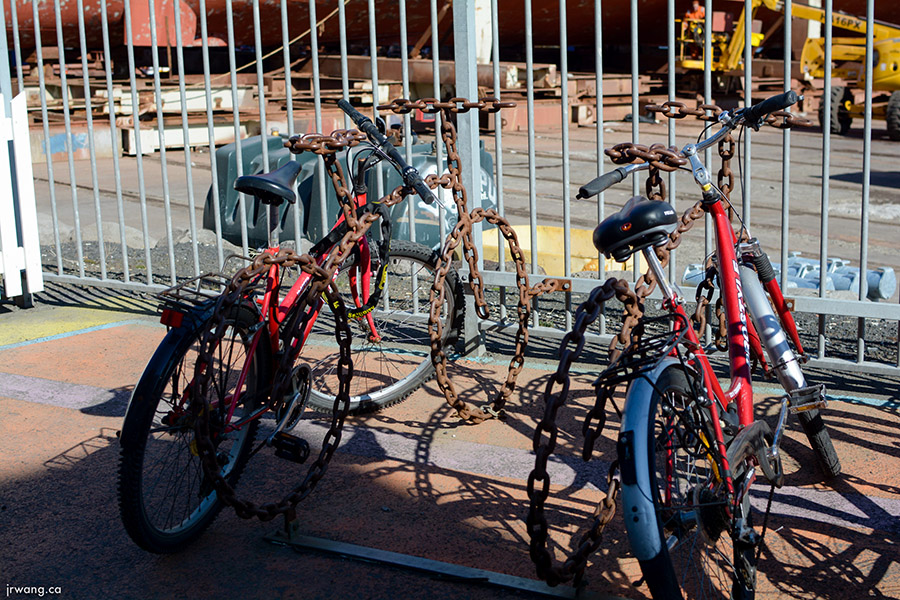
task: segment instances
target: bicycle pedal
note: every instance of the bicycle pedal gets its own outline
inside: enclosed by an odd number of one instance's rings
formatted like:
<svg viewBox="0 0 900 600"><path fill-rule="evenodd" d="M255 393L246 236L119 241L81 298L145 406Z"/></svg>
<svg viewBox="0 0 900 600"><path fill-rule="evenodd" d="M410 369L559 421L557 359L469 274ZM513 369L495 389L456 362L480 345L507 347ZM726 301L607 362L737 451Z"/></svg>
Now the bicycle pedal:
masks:
<svg viewBox="0 0 900 600"><path fill-rule="evenodd" d="M823 409L827 407L827 402L825 398L825 386L821 384L797 389L789 392L790 398L790 413L794 414L805 411L816 409Z"/></svg>
<svg viewBox="0 0 900 600"><path fill-rule="evenodd" d="M280 431L271 439L271 444L275 449L275 456L281 458L300 464L304 463L308 458L310 454L310 446L306 441L296 436Z"/></svg>

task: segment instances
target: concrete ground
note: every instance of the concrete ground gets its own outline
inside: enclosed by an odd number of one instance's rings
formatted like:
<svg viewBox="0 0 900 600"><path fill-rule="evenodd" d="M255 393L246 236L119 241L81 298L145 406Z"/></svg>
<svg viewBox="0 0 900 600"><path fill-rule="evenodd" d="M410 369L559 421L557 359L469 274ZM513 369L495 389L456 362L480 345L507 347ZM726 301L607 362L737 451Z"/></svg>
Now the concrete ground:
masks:
<svg viewBox="0 0 900 600"><path fill-rule="evenodd" d="M59 598L404 598L453 599L534 598L536 593L505 590L307 550L292 551L263 539L280 527L279 522L244 521L227 508L198 542L181 554L163 557L142 552L128 538L119 519L116 490L117 438L131 389L165 330L157 321L152 304L141 298L53 285L27 311L0 304L0 558L0 592L13 599L33 596L20 588L41 588ZM533 579L524 520L527 510L525 485L534 460L530 449L535 420L542 412L542 394L552 368L555 342L537 341L505 420L465 426L455 418L432 380L401 404L373 415L348 418L342 443L319 487L299 506L300 534ZM760 566L760 598L900 598L900 387L895 379L811 371L810 378L827 384L831 401L826 417L845 472L835 480L823 484L802 433L793 425L783 445L788 484L776 491ZM584 409L591 404L597 361L579 366L570 403L560 414L560 447L553 461L551 499L546 507L557 561L602 497L599 488L614 453L618 420L612 411L593 461L585 467L578 458ZM594 596L647 597L646 586L633 587L639 573L617 516L588 565L586 591ZM303 478L307 467L281 461L265 451L254 457L237 491L259 500L276 500ZM450 374L465 400L481 403L506 375L503 356L490 354L480 360L455 360ZM764 383L756 388L760 409L773 415L773 389ZM304 432L322 431L326 420L316 415L300 424ZM757 505L763 507L767 489L755 491Z"/></svg>

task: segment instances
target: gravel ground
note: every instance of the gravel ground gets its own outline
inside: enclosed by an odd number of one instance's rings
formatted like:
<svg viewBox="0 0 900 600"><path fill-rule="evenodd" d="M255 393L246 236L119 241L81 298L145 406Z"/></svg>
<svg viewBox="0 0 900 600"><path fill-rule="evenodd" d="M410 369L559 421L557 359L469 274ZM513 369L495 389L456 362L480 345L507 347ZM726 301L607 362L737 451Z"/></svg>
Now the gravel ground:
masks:
<svg viewBox="0 0 900 600"><path fill-rule="evenodd" d="M898 359L898 324L894 321L867 318L865 325L866 360L895 365ZM823 321L827 357L856 361L858 321L852 317L826 316ZM540 325L565 329L565 297L559 294L539 299ZM171 283L169 250L166 244L162 243L151 249L149 255L154 284L167 285ZM819 316L795 312L802 343L810 352L815 352L818 342ZM193 276L196 271L192 245L186 241L174 244L175 269L179 279ZM131 282L146 283L147 255L143 249L128 247L128 267ZM124 280L121 246L115 243L105 243L107 279ZM197 264L201 273L218 270L218 253L214 244L202 243L197 246ZM97 242L82 243L86 277L100 277L100 256ZM77 247L73 241L61 245L63 274L78 275ZM556 354L559 343L551 339L544 342L532 339L530 355ZM621 320L621 306L615 301L605 308L609 331L617 331ZM58 263L54 246L42 246L44 269L56 273ZM501 355L510 351L509 341L499 340L493 342L488 335L489 351ZM514 318L516 297L515 293L506 293L506 303L509 319ZM500 305L499 290L489 288L487 299L492 308ZM571 306L573 310L587 298L587 294L573 294ZM647 314L659 314L658 302L647 301ZM224 254L239 253L241 249L224 241ZM240 263L230 263L232 273Z"/></svg>

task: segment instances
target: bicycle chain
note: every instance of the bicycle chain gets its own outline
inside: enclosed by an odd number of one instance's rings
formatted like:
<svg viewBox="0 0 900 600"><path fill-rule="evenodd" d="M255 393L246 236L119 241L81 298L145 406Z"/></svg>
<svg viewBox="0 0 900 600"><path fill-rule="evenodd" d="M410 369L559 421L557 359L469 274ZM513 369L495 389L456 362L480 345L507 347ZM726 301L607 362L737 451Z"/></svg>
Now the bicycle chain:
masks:
<svg viewBox="0 0 900 600"><path fill-rule="evenodd" d="M343 425L350 408L350 381L352 377L351 337L346 308L333 283L333 277L359 241L380 216L379 212L367 213L358 219L342 177L343 173L334 153L357 144L365 137L354 130L338 130L330 136L315 134L291 137L285 144L294 153L311 151L323 156L339 199L348 230L322 266L318 265L315 259L308 254L301 255L290 249L279 249L277 253L263 252L233 276L226 289L218 298L207 328L201 338L192 390L193 398L201 401L192 401L196 447L204 472L224 502L234 508L238 516L268 521L281 514L293 520L296 505L308 495L324 475L328 464L340 441ZM299 353L295 348L295 337L303 328L302 316L323 294L336 317L335 337L339 347L337 371L339 384L329 428L325 434L319 456L310 466L303 481L280 501L258 505L251 501L240 499L220 471L209 421L211 412L208 398L210 370L205 367L213 364L214 342L223 336L228 312L246 296L247 287L266 274L274 264L287 269L297 267L312 276L307 293L299 297L280 333L279 363L276 367L269 398L274 402L283 397L290 385L292 366ZM401 186L378 201L389 207L404 199Z"/></svg>

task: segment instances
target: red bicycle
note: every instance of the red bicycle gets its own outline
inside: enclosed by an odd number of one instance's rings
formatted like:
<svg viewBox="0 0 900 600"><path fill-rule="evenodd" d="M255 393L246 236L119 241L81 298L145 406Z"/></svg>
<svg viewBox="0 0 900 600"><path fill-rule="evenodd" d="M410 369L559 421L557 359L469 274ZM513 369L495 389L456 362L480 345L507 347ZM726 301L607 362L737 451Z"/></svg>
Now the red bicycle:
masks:
<svg viewBox="0 0 900 600"><path fill-rule="evenodd" d="M680 291L668 282L655 248L668 243L680 220L670 204L635 196L594 230L594 242L599 251L620 261L640 251L661 290L666 316L641 319L642 336L629 346L597 380L598 403L585 426L585 459L590 458L593 444L591 418L605 419L605 404L619 383L629 382L617 446L620 482L610 479L610 491L601 516L611 518L616 492L620 488L628 538L653 598L753 598L756 586L756 567L774 489L781 486L784 478L779 450L788 414L796 413L826 477L840 474L840 463L819 411L825 404L824 386L807 384L800 367L804 355L797 331L768 259L756 240L735 232L727 216L728 198L714 185L699 155L740 126L759 127L769 114L797 103L799 96L791 90L744 109L719 114L720 131L703 141L652 157L642 150L620 161L634 163L616 168L582 187L578 197L590 197L661 160L691 172L702 193L701 208L712 217L716 239L715 276L724 303L731 383L727 390L722 386L686 313ZM611 279L577 310L573 333L563 342L561 367L548 385L546 414L535 435L536 466L529 483L532 554L541 576L555 583L578 571L553 571L546 548L547 526L541 511L550 486L545 464L555 444L555 414L564 401L568 366L581 350L587 325L597 317L601 304L615 295ZM750 356L764 357L785 391L775 429L754 412ZM761 519L751 507L751 486L761 479L770 486L769 503ZM602 518L583 539L574 563L583 567L587 552L598 548ZM553 384L563 383L564 391L552 399ZM574 353L565 349L571 342L578 346ZM792 351L785 330L799 353Z"/></svg>
<svg viewBox="0 0 900 600"><path fill-rule="evenodd" d="M296 200L295 185L301 164L293 160L267 174L239 177L234 187L268 206L269 244L233 276L206 275L162 292L161 321L171 328L152 357L133 392L120 435L119 504L124 526L134 541L145 550L161 553L176 552L202 534L227 502L242 516L268 520L279 514L287 515L319 482L339 442L344 419L349 412L377 408L403 399L434 372L430 359L431 341L424 324L429 319L429 295L438 257L433 250L414 243L392 240L388 208L415 192L427 203L434 198L418 172L407 165L379 127L342 100L339 104L365 133L354 130L294 137L288 143L293 152L312 151L324 157L343 208L332 230L305 255L279 247L280 207ZM333 413L318 454L299 484L276 503L260 506L237 497L234 488L250 457L264 448L274 448L275 455L296 463L306 463L312 451L306 435L289 433L299 424L308 403ZM366 173L384 159L401 174L405 184L378 201L367 201ZM448 302L441 314L447 331L441 342L449 342L457 326L462 305L459 279L454 271L445 283ZM336 153L347 149L353 190L347 189ZM262 441L256 442L262 416L275 416ZM380 237L371 236L371 228L380 218ZM360 146L351 158L348 150Z"/></svg>

